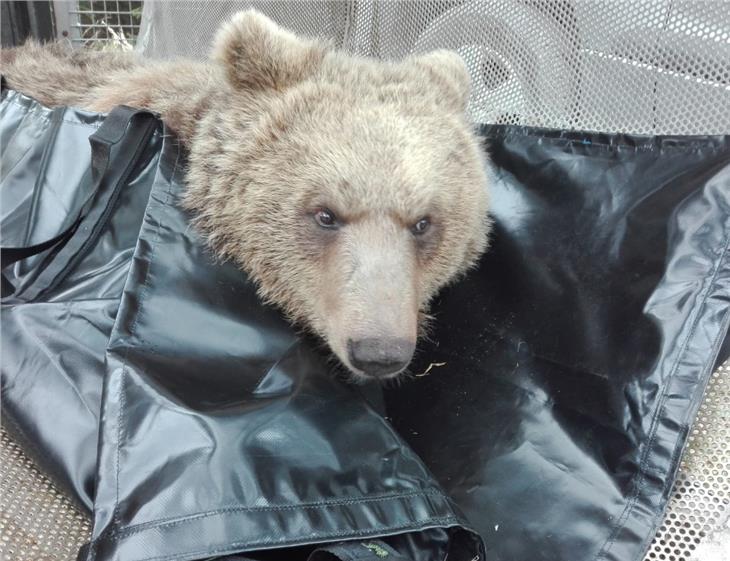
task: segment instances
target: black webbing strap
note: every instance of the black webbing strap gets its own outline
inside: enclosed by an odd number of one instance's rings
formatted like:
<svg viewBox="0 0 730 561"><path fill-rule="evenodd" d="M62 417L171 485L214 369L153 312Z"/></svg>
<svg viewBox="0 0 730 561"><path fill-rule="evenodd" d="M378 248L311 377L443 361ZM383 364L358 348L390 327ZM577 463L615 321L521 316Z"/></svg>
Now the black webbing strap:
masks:
<svg viewBox="0 0 730 561"><path fill-rule="evenodd" d="M92 248L110 218L125 184L158 125L158 121L153 113L124 106L120 106L112 110L98 130L90 136L92 151L92 196L72 225L54 238L32 246L16 248L0 248L0 260L2 269L20 260L55 248L59 251L49 253L48 259L39 265L42 270L22 292L24 301L31 301L58 285ZM1 297L6 297L14 293L16 289L3 274Z"/></svg>
<svg viewBox="0 0 730 561"><path fill-rule="evenodd" d="M59 235L51 239L41 243L30 246L22 247L4 247L0 248L0 269L4 269L9 266L21 260L41 253L56 246L61 244L69 238L78 226L80 219L79 217L72 225ZM14 293L15 288L3 273L2 278L2 286L0 294L1 297L9 296Z"/></svg>

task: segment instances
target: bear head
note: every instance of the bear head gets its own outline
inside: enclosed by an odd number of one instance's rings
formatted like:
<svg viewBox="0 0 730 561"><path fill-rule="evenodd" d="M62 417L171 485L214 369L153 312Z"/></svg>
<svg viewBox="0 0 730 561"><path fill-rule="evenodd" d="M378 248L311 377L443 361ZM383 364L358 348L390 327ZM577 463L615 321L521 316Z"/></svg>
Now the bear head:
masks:
<svg viewBox="0 0 730 561"><path fill-rule="evenodd" d="M484 150L465 114L470 89L468 72L459 56L449 51L438 51L396 62L371 60L335 51L325 42L297 37L253 10L240 13L218 31L212 57L220 72L221 86L192 143L185 205L195 212L194 222L218 254L239 264L257 284L262 298L280 307L291 320L319 334L356 379L395 377L410 363L430 300L438 290L471 267L486 248L489 228L487 176Z"/></svg>

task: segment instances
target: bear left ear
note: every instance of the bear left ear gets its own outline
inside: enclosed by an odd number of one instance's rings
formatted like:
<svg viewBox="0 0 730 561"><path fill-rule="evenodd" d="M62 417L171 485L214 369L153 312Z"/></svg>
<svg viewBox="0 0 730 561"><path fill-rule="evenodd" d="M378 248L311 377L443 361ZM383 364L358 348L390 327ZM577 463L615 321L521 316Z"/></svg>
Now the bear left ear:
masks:
<svg viewBox="0 0 730 561"><path fill-rule="evenodd" d="M420 67L426 70L429 79L441 95L445 96L450 103L460 111L466 111L470 95L471 83L469 72L462 58L454 51L442 49L415 58L414 62Z"/></svg>
<svg viewBox="0 0 730 561"><path fill-rule="evenodd" d="M255 10L247 10L238 13L218 31L213 45L212 58L222 65L225 70L229 82L234 88L252 90L283 90L307 78L316 72L328 48L327 44L316 41L302 39L280 27L271 20Z"/></svg>

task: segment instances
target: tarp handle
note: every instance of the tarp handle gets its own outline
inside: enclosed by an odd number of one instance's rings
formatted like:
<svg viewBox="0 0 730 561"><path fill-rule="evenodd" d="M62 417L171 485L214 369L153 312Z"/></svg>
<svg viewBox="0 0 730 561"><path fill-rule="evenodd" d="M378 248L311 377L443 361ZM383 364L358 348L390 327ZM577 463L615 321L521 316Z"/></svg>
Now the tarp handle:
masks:
<svg viewBox="0 0 730 561"><path fill-rule="evenodd" d="M0 269L4 270L7 267L19 261L41 253L58 245L61 245L71 237L81 221L80 216L72 225L60 234L53 238L44 242L30 246L22 247L0 247ZM11 295L15 292L15 288L3 273L0 290L0 297L4 298Z"/></svg>
<svg viewBox="0 0 730 561"><path fill-rule="evenodd" d="M20 260L39 254L55 247L60 250L54 254L49 254L49 259L39 267L44 268L23 292L23 300L31 301L57 285L79 262L93 246L110 218L120 194L141 154L159 123L154 113L125 106L118 106L111 111L97 131L89 137L92 150L92 198L84 206L71 226L53 238L31 246L21 247L0 247L0 269L4 269ZM17 289L3 273L2 276L0 299L15 294ZM112 162L122 162L112 167Z"/></svg>

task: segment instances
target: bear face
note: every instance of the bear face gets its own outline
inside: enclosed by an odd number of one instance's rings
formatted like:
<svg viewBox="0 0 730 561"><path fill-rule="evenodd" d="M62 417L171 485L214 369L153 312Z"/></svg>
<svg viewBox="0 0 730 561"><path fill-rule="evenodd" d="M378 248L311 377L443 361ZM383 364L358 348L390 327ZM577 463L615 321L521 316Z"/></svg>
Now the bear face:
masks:
<svg viewBox="0 0 730 561"><path fill-rule="evenodd" d="M464 115L470 87L467 71L457 55L441 51L399 62L380 62L335 52L324 43L297 38L251 10L238 15L218 33L213 53L225 83L192 139L185 205L194 212L194 223L217 253L238 263L257 284L262 298L282 308L291 320L318 333L357 380L395 377L406 368L414 352L421 321L435 292L472 266L486 247L489 228L487 179L483 151Z"/></svg>

